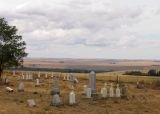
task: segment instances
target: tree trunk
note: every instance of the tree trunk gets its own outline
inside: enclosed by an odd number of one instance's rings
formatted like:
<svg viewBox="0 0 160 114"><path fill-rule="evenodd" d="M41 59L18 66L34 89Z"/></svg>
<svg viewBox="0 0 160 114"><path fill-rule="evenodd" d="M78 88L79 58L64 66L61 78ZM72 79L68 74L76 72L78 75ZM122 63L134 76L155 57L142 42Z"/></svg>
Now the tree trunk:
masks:
<svg viewBox="0 0 160 114"><path fill-rule="evenodd" d="M0 62L0 84L2 84L2 79L3 67L3 55L2 58Z"/></svg>
<svg viewBox="0 0 160 114"><path fill-rule="evenodd" d="M0 67L0 84L2 84L2 76L3 70L1 66Z"/></svg>

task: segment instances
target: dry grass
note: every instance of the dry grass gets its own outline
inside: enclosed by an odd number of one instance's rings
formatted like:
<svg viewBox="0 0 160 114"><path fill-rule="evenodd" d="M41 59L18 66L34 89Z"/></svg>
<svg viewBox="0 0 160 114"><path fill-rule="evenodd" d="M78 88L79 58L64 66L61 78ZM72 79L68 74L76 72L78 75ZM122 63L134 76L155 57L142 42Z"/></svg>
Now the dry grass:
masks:
<svg viewBox="0 0 160 114"><path fill-rule="evenodd" d="M60 80L61 96L62 100L64 104L64 106L60 107L56 107L50 106L50 102L52 98L50 95L50 92L52 84L52 79L46 79L40 78L41 83L41 87L35 87L35 82L33 81L24 81L25 85L25 90L24 94L21 94L17 92L17 87L19 83L19 80L15 77L8 73L7 74L10 79L11 79L11 83L10 87L11 87L16 91L13 93L8 93L4 91L5 86L0 86L0 114L159 114L160 110L160 104L159 100L160 96L160 90L156 90L149 88L141 89L137 89L135 83L137 80L143 80L147 83L149 83L154 82L158 78L140 77L128 76L124 76L122 72L117 72L113 73L101 73L97 74L97 89L99 93L102 86L102 80L106 80L109 84L110 81L116 81L117 77L117 75L120 76L120 80L124 82L128 82L127 85L129 91L128 92L128 99L124 99L108 98L107 100L101 99L99 94L99 100L93 101L90 99L85 99L81 94L83 88L82 88L84 84L87 84L88 74L75 74L73 75L77 76L80 82L76 90L77 95L77 99L79 103L78 106L69 106L68 103L68 96L70 89L70 82ZM26 105L26 100L29 99L35 99L36 102L38 107L30 108ZM63 76L66 74L62 73L52 73L55 75L59 75ZM40 94L32 94L36 91ZM49 76L53 74L48 72ZM42 77L43 77L45 73L42 73ZM36 72L34 75L37 76ZM109 85L107 87L109 90Z"/></svg>

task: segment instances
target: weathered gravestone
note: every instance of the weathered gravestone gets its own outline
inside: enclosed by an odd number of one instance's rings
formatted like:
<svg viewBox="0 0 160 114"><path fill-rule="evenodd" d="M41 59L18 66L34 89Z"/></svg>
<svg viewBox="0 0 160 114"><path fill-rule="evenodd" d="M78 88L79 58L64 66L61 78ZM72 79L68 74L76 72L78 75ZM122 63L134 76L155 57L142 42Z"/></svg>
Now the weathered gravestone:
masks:
<svg viewBox="0 0 160 114"><path fill-rule="evenodd" d="M42 77L41 76L41 73L39 71L38 73L38 78Z"/></svg>
<svg viewBox="0 0 160 114"><path fill-rule="evenodd" d="M91 87L91 96L97 96L96 87L96 73L93 71L91 71L89 75L89 85L88 85L90 89Z"/></svg>
<svg viewBox="0 0 160 114"><path fill-rule="evenodd" d="M36 87L40 86L39 79L36 79L36 83L35 87Z"/></svg>
<svg viewBox="0 0 160 114"><path fill-rule="evenodd" d="M9 85L10 81L7 77L6 79L5 77L4 82L6 85Z"/></svg>
<svg viewBox="0 0 160 114"><path fill-rule="evenodd" d="M103 82L103 86L101 90L101 92L102 98L106 98L107 96L107 87L106 89L107 83L105 82Z"/></svg>
<svg viewBox="0 0 160 114"><path fill-rule="evenodd" d="M22 82L21 81L18 87L18 92L24 92L24 83Z"/></svg>
<svg viewBox="0 0 160 114"><path fill-rule="evenodd" d="M53 80L53 87L52 85L51 95L58 94L60 94L59 81L59 80L56 76Z"/></svg>
<svg viewBox="0 0 160 114"><path fill-rule="evenodd" d="M45 74L45 78L47 79L48 78L48 74L46 72Z"/></svg>
<svg viewBox="0 0 160 114"><path fill-rule="evenodd" d="M11 71L13 72L13 76L17 75L16 74L16 71L15 70Z"/></svg>
<svg viewBox="0 0 160 114"><path fill-rule="evenodd" d="M29 99L28 101L27 99L27 105L30 107L35 107L36 105L35 101L33 99Z"/></svg>
<svg viewBox="0 0 160 114"><path fill-rule="evenodd" d="M74 87L72 87L72 90L69 95L69 104L72 105L76 104L76 96L74 91Z"/></svg>
<svg viewBox="0 0 160 114"><path fill-rule="evenodd" d="M53 98L51 102L51 105L54 106L58 106L62 105L62 102L60 98L59 94L55 94L54 93Z"/></svg>
<svg viewBox="0 0 160 114"><path fill-rule="evenodd" d="M85 95L86 95L87 91L87 85L83 85L83 90L82 94Z"/></svg>
<svg viewBox="0 0 160 114"><path fill-rule="evenodd" d="M114 97L114 92L113 83L111 83L110 88L110 97Z"/></svg>
<svg viewBox="0 0 160 114"><path fill-rule="evenodd" d="M87 98L91 98L92 93L91 88L87 88L86 95Z"/></svg>
<svg viewBox="0 0 160 114"><path fill-rule="evenodd" d="M120 97L121 95L119 87L119 84L117 84L116 93L116 97Z"/></svg>
<svg viewBox="0 0 160 114"><path fill-rule="evenodd" d="M66 80L66 76L64 76L63 78L64 82Z"/></svg>
<svg viewBox="0 0 160 114"><path fill-rule="evenodd" d="M68 73L67 75L67 79L65 80L69 81L69 77L70 77Z"/></svg>
<svg viewBox="0 0 160 114"><path fill-rule="evenodd" d="M124 84L122 85L121 94L122 99L123 98L127 98L127 89L126 84Z"/></svg>

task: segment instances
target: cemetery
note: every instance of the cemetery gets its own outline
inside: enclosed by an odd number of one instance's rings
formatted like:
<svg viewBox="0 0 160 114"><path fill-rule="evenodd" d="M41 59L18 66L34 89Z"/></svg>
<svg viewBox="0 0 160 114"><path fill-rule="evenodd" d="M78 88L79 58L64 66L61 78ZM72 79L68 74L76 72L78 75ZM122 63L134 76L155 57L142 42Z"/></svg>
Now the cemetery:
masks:
<svg viewBox="0 0 160 114"><path fill-rule="evenodd" d="M0 86L0 114L35 114L33 113L42 114L102 114L132 114L135 112L134 114L157 114L160 110L160 102L156 99L160 98L160 91L156 89L153 89L147 86L143 89L140 89L136 86L141 83L132 79L132 82L124 76L122 76L120 72L108 73L97 73L93 71L89 73L71 73L49 72L13 71L5 71L3 74L3 81L4 85Z"/></svg>

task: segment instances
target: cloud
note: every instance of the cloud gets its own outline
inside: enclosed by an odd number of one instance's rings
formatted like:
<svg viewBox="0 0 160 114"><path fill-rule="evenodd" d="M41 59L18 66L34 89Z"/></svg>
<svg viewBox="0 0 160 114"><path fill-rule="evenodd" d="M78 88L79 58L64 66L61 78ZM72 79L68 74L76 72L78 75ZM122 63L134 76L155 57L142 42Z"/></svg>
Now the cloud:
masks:
<svg viewBox="0 0 160 114"><path fill-rule="evenodd" d="M30 48L34 47L38 50L40 47L45 48L49 50L52 45L61 45L66 46L70 45L74 46L78 46L82 45L86 47L96 47L114 49L121 49L137 47L140 47L144 39L145 41L144 47L149 42L140 34L146 34L145 32L143 33L135 29L137 25L137 27L147 19L153 18L154 16L159 14L159 1L155 0L155 4L150 0L142 0L141 2L138 0L124 0L123 2L118 0L113 1L107 0L72 0L67 0L56 1L52 0L44 1L35 0L35 1L28 0L28 1L18 2L8 9L4 7L0 12L0 16L5 17L9 20L9 24L10 23L17 26L19 30L19 34L22 34L25 41L26 41ZM137 28L142 29L143 27Z"/></svg>

